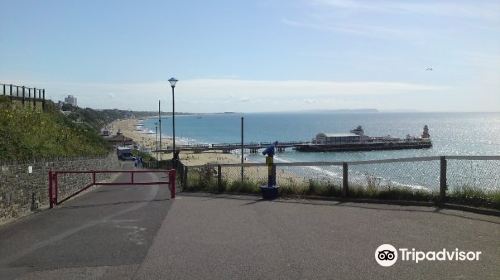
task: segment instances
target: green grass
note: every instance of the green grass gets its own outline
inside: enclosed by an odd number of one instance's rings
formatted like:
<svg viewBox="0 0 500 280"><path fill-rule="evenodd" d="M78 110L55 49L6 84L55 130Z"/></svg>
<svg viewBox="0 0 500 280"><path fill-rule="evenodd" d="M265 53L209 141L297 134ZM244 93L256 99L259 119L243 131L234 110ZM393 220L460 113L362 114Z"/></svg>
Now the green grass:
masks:
<svg viewBox="0 0 500 280"><path fill-rule="evenodd" d="M100 137L95 129L85 123L75 123L58 111L51 102L47 103L47 109L44 113L41 109L35 110L27 106L23 107L5 98L0 98L0 160L7 161L21 161L45 158L92 156L100 156L108 153L110 148L106 142Z"/></svg>
<svg viewBox="0 0 500 280"><path fill-rule="evenodd" d="M465 186L461 186L455 187L450 191L448 193L448 197L451 202L465 203L470 204L477 206L488 206L500 209L500 190L489 190L481 189L476 187L464 185Z"/></svg>
<svg viewBox="0 0 500 280"><path fill-rule="evenodd" d="M366 186L349 186L349 198L373 199L403 201L415 201L438 202L439 193L435 192L398 186L376 186L371 183ZM250 180L229 182L222 180L220 186L218 184L216 174L208 167L198 172L191 171L188 175L188 187L184 190L193 192L198 191L217 193L239 193L256 194L260 193L259 186L263 185L267 182L254 181ZM334 182L310 180L308 182L300 181L290 178L280 182L280 195L283 197L306 197L311 196L338 197L342 197L342 187ZM484 207L496 208L500 209L500 191L489 191L467 186L452 189L447 192L447 201Z"/></svg>
<svg viewBox="0 0 500 280"><path fill-rule="evenodd" d="M225 180L221 180L220 184L218 183L216 175L213 169L207 166L195 171L189 171L187 177L188 184L182 189L185 191L201 191L215 193L222 193L226 192L235 193L241 193L254 194L259 192L259 186L262 184L259 182L250 180L238 181L240 180L229 182Z"/></svg>

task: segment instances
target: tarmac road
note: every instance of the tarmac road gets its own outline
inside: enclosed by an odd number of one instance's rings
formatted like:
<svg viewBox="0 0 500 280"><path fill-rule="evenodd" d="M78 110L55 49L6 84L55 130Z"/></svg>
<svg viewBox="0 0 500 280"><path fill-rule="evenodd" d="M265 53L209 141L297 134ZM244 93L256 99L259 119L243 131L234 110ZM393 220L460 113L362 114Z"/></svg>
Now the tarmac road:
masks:
<svg viewBox="0 0 500 280"><path fill-rule="evenodd" d="M171 204L170 193L166 185L154 185L150 186L104 186L67 202L56 208L43 211L15 223L0 228L0 279L127 279L137 268L144 258ZM136 181L156 178L154 174L136 174ZM116 181L125 180L121 175Z"/></svg>
<svg viewBox="0 0 500 280"><path fill-rule="evenodd" d="M298 200L264 201L245 196L207 196L196 194L185 194L178 197L169 212L135 278L140 279L500 279L500 218L450 210L437 210L431 207L402 206ZM483 251L478 262L427 262L413 263L400 261L390 267L379 266L375 260L375 248L384 243L392 244L397 248L415 248L423 251L449 249Z"/></svg>
<svg viewBox="0 0 500 280"><path fill-rule="evenodd" d="M0 279L409 279L500 279L500 218L451 210L441 210L430 207L403 206L297 200L262 201L253 196L208 195L184 193L171 201L167 188L156 186L118 186L101 188L70 201L59 208L45 211L13 224L0 228ZM424 251L448 249L482 251L480 261L426 262L404 262L400 260L392 267L380 267L374 259L375 248L387 242L398 248L406 247Z"/></svg>

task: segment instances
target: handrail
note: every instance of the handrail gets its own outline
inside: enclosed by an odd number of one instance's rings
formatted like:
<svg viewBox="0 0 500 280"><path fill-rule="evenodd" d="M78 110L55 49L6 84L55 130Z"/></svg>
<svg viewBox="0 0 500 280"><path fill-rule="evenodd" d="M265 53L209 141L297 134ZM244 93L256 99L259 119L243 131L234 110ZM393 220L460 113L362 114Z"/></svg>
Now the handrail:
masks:
<svg viewBox="0 0 500 280"><path fill-rule="evenodd" d="M442 156L430 156L426 157L409 157L405 158L385 159L376 160L354 161L346 161L345 163L352 165L375 164L391 163L402 162L412 162L435 161L440 160ZM345 161L335 161L327 162L324 161L320 162L276 162L275 165L278 166L342 166ZM209 166L234 167L251 167L266 166L265 163L226 163L222 164L209 164L189 166L191 168L197 168ZM500 160L500 155L496 156L443 156L447 159L454 160Z"/></svg>
<svg viewBox="0 0 500 280"><path fill-rule="evenodd" d="M500 156L446 156L446 159L457 160L500 160Z"/></svg>

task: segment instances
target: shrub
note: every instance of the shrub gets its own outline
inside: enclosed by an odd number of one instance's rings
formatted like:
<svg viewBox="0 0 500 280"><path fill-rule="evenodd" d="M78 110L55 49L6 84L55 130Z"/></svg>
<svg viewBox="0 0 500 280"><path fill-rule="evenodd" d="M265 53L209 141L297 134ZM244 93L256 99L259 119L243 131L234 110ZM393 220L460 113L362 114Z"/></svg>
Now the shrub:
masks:
<svg viewBox="0 0 500 280"><path fill-rule="evenodd" d="M74 123L63 115L57 111L49 110L45 112L28 107L14 106L12 103L2 100L0 111L0 160L14 160L18 161L45 158L104 155L109 152L109 146L98 134L96 130L85 124Z"/></svg>

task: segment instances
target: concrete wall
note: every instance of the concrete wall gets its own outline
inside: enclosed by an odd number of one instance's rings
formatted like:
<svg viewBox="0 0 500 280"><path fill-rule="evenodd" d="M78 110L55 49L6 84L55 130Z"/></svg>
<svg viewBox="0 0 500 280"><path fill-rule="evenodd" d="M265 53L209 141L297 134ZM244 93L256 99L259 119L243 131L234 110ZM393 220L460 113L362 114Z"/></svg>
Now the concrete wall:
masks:
<svg viewBox="0 0 500 280"><path fill-rule="evenodd" d="M43 208L48 207L48 170L96 170L117 169L121 168L121 164L114 153L106 157L49 161L42 160L29 163L20 163L10 164L4 162L0 164L0 224L5 222L28 214ZM91 182L91 176L84 174L61 175L59 179L59 195L61 198L81 188ZM98 181L107 179L111 175L100 174L97 179ZM32 173L27 173L30 165L32 168Z"/></svg>

